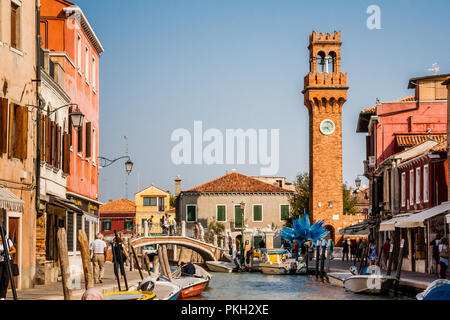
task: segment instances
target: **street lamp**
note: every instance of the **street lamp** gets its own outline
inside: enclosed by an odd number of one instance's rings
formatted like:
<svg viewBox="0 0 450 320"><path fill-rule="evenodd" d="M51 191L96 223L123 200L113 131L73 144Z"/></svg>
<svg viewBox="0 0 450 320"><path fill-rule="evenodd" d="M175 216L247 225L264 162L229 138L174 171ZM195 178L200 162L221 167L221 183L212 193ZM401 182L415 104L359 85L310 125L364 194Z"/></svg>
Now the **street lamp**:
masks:
<svg viewBox="0 0 450 320"><path fill-rule="evenodd" d="M99 163L102 168L108 167L117 161L123 159L127 159L127 161L125 163L125 169L128 175L131 173L134 164L131 160L129 156L124 156L111 160L107 158L103 157L99 156L101 157L98 157ZM101 164L100 162L101 160L102 162Z"/></svg>
<svg viewBox="0 0 450 320"><path fill-rule="evenodd" d="M243 201L241 201L240 206L242 212L241 229L241 248L240 261L242 266L244 263L245 258L244 257L244 221L245 215L244 211L245 207L245 202Z"/></svg>

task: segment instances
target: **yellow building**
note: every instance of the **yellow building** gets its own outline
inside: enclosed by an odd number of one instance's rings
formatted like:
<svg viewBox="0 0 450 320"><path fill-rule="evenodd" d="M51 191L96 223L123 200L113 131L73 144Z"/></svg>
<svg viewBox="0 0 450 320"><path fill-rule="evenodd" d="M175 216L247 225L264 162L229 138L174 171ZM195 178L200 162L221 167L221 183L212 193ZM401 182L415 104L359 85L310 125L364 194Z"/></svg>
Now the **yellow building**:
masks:
<svg viewBox="0 0 450 320"><path fill-rule="evenodd" d="M170 206L170 191L165 191L153 185L135 194L136 212L136 222L138 233L144 233L144 221L152 217L152 225L150 230L149 228L149 233L154 234L162 234L162 229L160 223L161 217L166 214L175 218L175 208Z"/></svg>

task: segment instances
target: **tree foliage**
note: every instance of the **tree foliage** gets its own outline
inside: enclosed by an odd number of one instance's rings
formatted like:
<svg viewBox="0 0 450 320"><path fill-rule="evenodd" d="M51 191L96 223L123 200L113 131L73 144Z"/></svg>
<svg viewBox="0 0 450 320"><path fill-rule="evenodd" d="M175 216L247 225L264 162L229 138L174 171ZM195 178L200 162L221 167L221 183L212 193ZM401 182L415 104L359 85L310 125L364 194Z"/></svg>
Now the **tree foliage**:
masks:
<svg viewBox="0 0 450 320"><path fill-rule="evenodd" d="M208 224L208 229L206 233L205 234L205 241L209 243L214 243L214 235L218 236L217 237L218 243L219 245L222 240L225 240L225 226L223 223L217 222L215 218L213 218Z"/></svg>

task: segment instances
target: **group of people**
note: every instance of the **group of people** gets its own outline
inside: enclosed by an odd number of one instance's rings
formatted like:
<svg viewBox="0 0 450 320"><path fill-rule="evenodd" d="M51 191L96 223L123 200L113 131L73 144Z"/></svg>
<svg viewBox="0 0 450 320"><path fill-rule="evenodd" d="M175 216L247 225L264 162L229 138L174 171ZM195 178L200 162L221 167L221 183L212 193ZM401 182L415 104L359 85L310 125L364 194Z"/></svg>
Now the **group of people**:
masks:
<svg viewBox="0 0 450 320"><path fill-rule="evenodd" d="M375 242L371 240L368 245L366 239L359 239L357 242L356 240L344 239L343 244L343 250L342 261L350 261L349 260L361 261L364 250L368 246L370 250L368 257L372 264L377 258L377 254Z"/></svg>
<svg viewBox="0 0 450 320"><path fill-rule="evenodd" d="M162 235L172 236L176 235L176 222L175 218L171 215L167 214L163 214L159 220L159 225L162 231ZM150 234L153 226L153 220L154 216L152 215L151 217L147 219L148 229Z"/></svg>
<svg viewBox="0 0 450 320"><path fill-rule="evenodd" d="M434 263L435 264L434 269L437 275L442 279L446 279L447 271L449 263L449 250L448 239L438 234L434 240L429 244L432 248L432 255Z"/></svg>

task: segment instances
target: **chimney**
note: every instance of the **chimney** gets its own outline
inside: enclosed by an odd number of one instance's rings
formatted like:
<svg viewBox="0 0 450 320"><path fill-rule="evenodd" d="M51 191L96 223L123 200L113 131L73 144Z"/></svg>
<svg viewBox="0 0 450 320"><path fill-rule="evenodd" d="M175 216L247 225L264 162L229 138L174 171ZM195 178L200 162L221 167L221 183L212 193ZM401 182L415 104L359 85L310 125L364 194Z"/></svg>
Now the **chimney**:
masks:
<svg viewBox="0 0 450 320"><path fill-rule="evenodd" d="M175 197L178 197L181 192L181 181L182 181L180 177L178 175L175 179Z"/></svg>

